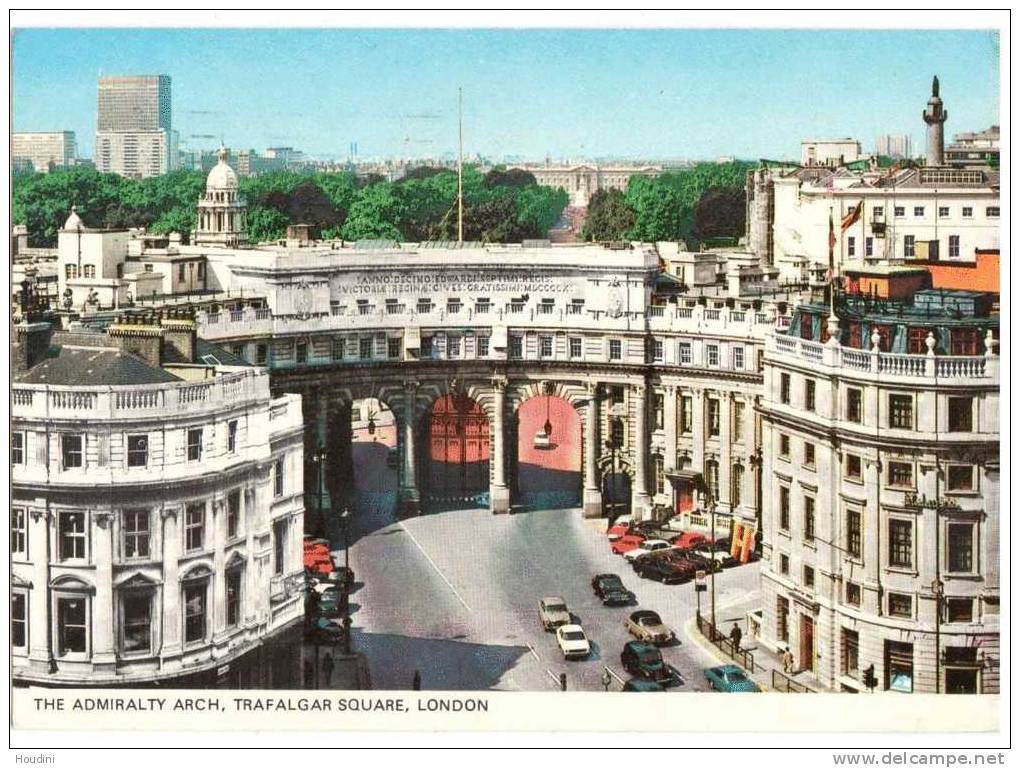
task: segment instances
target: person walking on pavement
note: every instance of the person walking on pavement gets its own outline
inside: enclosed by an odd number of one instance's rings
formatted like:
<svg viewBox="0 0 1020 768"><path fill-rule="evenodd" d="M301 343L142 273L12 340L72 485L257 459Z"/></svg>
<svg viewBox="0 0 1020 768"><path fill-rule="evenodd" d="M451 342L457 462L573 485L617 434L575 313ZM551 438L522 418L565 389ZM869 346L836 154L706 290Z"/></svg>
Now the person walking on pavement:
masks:
<svg viewBox="0 0 1020 768"><path fill-rule="evenodd" d="M327 653L323 661L323 670L325 677L325 682L328 687L331 683L332 675L334 668L334 662L331 654Z"/></svg>
<svg viewBox="0 0 1020 768"><path fill-rule="evenodd" d="M740 648L742 637L742 633L737 622L734 622L730 633L730 637L733 647L734 652L740 650Z"/></svg>

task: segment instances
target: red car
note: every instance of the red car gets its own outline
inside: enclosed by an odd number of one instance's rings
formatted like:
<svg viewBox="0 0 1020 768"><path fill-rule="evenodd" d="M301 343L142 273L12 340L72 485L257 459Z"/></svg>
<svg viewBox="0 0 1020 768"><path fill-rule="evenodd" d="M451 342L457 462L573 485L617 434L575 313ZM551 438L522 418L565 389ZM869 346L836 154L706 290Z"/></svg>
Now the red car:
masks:
<svg viewBox="0 0 1020 768"><path fill-rule="evenodd" d="M607 536L610 542L616 542L630 531L630 523L617 523L608 529Z"/></svg>
<svg viewBox="0 0 1020 768"><path fill-rule="evenodd" d="M672 539L671 542L675 548L682 549L691 549L707 541L706 537L702 534L697 532L687 531Z"/></svg>
<svg viewBox="0 0 1020 768"><path fill-rule="evenodd" d="M644 535L634 534L626 534L619 539L611 543L611 549L614 554L621 555L626 552L638 548L645 539Z"/></svg>
<svg viewBox="0 0 1020 768"><path fill-rule="evenodd" d="M303 560L304 568L318 575L327 576L336 570L327 544L317 541L306 541L304 545Z"/></svg>

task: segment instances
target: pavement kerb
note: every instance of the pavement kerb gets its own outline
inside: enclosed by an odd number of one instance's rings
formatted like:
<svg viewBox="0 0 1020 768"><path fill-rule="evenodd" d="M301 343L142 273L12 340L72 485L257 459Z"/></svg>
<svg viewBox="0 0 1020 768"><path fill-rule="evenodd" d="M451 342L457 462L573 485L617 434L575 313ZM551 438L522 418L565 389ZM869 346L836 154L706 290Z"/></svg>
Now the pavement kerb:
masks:
<svg viewBox="0 0 1020 768"><path fill-rule="evenodd" d="M723 654L721 650L707 639L697 628L697 617L696 616L687 620L684 625L684 630L689 640L718 660L722 664L730 664L735 663L733 659ZM770 690L770 686L763 681L756 680L761 688L763 692ZM739 604L743 600L733 601L732 605ZM720 608L728 607L725 605Z"/></svg>

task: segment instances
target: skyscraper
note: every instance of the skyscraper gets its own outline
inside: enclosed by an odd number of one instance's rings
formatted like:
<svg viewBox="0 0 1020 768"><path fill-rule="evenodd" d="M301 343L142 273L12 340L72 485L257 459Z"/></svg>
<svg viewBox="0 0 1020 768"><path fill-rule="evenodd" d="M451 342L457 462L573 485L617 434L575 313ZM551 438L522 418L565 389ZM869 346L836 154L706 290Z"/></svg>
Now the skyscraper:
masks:
<svg viewBox="0 0 1020 768"><path fill-rule="evenodd" d="M911 136L907 134L899 135L888 135L879 136L876 140L876 154L899 159L910 157L912 148L911 141Z"/></svg>
<svg viewBox="0 0 1020 768"><path fill-rule="evenodd" d="M142 178L163 174L174 167L176 156L176 133L172 130L171 111L171 79L169 75L105 76L99 79L97 105L96 168L103 172L110 172L133 178Z"/></svg>
<svg viewBox="0 0 1020 768"><path fill-rule="evenodd" d="M16 171L34 170L38 172L46 172L52 168L62 168L74 165L77 159L75 133L71 131L57 131L53 132L20 132L12 134L12 144L11 149L12 163Z"/></svg>

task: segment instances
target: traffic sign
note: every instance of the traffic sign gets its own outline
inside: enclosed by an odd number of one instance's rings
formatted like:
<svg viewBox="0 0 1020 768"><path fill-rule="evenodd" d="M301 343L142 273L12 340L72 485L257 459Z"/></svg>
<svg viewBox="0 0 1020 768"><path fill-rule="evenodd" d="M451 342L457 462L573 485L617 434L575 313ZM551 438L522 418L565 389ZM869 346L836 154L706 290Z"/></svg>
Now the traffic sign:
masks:
<svg viewBox="0 0 1020 768"><path fill-rule="evenodd" d="M702 570L698 570L695 575L695 592L702 592L707 590L706 577L706 571Z"/></svg>

